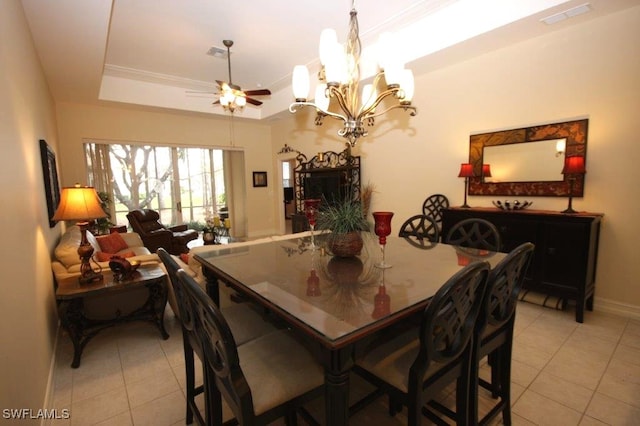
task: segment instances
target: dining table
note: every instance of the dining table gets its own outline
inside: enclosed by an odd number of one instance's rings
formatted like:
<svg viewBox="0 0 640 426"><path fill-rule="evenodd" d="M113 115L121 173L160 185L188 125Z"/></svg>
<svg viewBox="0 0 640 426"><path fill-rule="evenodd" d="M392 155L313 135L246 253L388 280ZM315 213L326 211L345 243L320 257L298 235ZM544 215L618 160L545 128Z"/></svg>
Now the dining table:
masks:
<svg viewBox="0 0 640 426"><path fill-rule="evenodd" d="M335 426L349 424L349 407L350 371L354 363L356 350L359 345L395 327L412 326L411 319L422 312L436 292L452 275L473 261L488 261L493 268L506 254L392 236L386 238L385 261L390 267L383 269L374 265L381 260L382 253L378 238L372 233L363 233L364 246L359 256L345 258L332 256L324 243L328 235L321 233L312 237L297 238L294 233L289 239L276 240L253 245L230 246L221 250L201 251L193 256L202 265L208 293L215 303L219 303L219 285L227 285L245 298L261 306L306 340L316 352L325 372L325 424Z"/></svg>

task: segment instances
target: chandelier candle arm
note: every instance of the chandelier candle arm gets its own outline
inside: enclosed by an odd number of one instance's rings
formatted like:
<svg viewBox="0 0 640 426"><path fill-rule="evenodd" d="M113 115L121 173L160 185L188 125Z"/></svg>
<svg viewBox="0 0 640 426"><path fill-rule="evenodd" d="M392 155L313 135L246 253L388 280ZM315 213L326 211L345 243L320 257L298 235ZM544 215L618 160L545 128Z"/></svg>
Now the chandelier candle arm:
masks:
<svg viewBox="0 0 640 426"><path fill-rule="evenodd" d="M386 46L379 62L380 68L371 85L365 85L361 95L359 90L360 78L360 65L361 45L355 0L350 11L349 32L345 48L338 43L335 31L331 29L323 30L320 37L319 56L322 67L318 75L320 84L316 89L314 102L306 100L309 93L309 73L306 66L300 64L294 68L292 83L295 100L289 107L289 112L294 113L304 106L315 107L317 114L314 124L322 126L325 115L343 121L343 128L338 131L338 135L346 138L351 147L355 146L359 138L366 136L368 132L364 128L364 123L370 126L374 125L374 118L384 114L391 110L399 108L409 112L411 116L416 116L417 108L411 105L414 92L414 81L412 71L404 68L404 64L397 55L397 43L393 34L385 33L381 35L379 45ZM383 111L375 111L383 100L394 96L395 104L388 106ZM387 89L380 93L376 93L375 89L384 77ZM335 105L340 112L329 111L331 104Z"/></svg>

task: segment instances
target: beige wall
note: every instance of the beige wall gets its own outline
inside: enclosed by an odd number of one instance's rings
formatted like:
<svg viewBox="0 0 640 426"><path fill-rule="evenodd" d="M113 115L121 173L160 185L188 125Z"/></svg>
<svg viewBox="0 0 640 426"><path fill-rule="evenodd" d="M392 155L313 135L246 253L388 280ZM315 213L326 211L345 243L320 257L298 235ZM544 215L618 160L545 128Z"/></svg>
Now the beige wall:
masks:
<svg viewBox="0 0 640 426"><path fill-rule="evenodd" d="M242 149L245 153L245 176L247 199L246 207L247 213L248 237L255 237L273 233L275 220L271 209L265 209L264 206L271 205L272 188L252 188L252 171L267 171L268 176L273 176L271 156L271 134L268 126L257 122L235 119L232 127L228 118L224 119L163 112L149 112L139 108L113 107L106 107L72 104L57 104L58 117L61 177L62 184L66 186L72 185L76 182L86 183L86 170L84 166L83 143L88 140L120 141L129 142L146 142L155 144L186 145Z"/></svg>
<svg viewBox="0 0 640 426"><path fill-rule="evenodd" d="M504 128L513 128L585 117L589 119L589 132L585 196L574 200L574 209L606 213L602 230L597 275L596 308L624 310L627 304L640 311L640 264L635 248L640 231L640 223L635 218L640 206L637 188L640 172L634 161L640 156L638 116L640 88L640 6L620 13L564 29L417 77L415 105L419 108L417 116L409 119L402 111L380 119L354 151L354 155L362 155L362 182L374 184L377 189L372 202L372 209L389 209L395 212L393 226L398 227L407 216L420 212L422 201L431 193L446 193L453 205L461 205L464 191L463 181L456 177L461 163L468 159L469 134ZM284 141L309 157L319 151L343 149L342 141L335 135L336 125L328 123L317 129L313 124L313 114L299 113L277 123L273 128L273 141ZM535 208L559 211L567 207L567 198L545 198L535 197ZM491 200L499 197L468 197L471 206L491 206ZM274 143L274 156L283 145Z"/></svg>
<svg viewBox="0 0 640 426"><path fill-rule="evenodd" d="M45 139L57 152L57 140L53 100L50 95L28 30L21 3L17 0L0 1L0 114L0 169L2 173L2 189L0 199L3 209L0 221L4 242L0 258L0 314L0 410L8 408L44 408L57 320L55 308L50 257L59 234L59 227L49 229L38 140ZM36 424L24 419L20 424Z"/></svg>

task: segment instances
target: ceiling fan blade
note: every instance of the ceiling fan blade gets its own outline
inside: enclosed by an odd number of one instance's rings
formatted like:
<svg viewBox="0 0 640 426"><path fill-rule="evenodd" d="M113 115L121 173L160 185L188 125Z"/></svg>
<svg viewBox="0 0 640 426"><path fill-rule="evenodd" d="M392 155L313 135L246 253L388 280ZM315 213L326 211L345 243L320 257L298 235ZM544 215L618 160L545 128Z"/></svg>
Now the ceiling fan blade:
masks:
<svg viewBox="0 0 640 426"><path fill-rule="evenodd" d="M256 90L251 90L245 91L245 94L248 96L262 96L271 95L271 91L268 89L258 89Z"/></svg>
<svg viewBox="0 0 640 426"><path fill-rule="evenodd" d="M218 91L200 91L190 90L186 90L185 93L190 94L209 94L213 95L218 94Z"/></svg>
<svg viewBox="0 0 640 426"><path fill-rule="evenodd" d="M213 105L218 104L220 104L220 100L219 99L215 101L211 104Z"/></svg>
<svg viewBox="0 0 640 426"><path fill-rule="evenodd" d="M262 105L263 102L257 100L249 97L246 97L246 102L256 106Z"/></svg>

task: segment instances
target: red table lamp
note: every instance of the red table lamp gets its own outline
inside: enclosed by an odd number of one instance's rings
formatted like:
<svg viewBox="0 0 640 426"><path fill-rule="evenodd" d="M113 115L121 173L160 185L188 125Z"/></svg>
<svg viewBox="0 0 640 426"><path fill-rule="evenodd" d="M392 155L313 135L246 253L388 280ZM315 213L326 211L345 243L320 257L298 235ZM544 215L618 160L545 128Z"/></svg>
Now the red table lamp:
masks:
<svg viewBox="0 0 640 426"><path fill-rule="evenodd" d="M80 187L79 183L76 186L63 188L62 190L60 202L52 220L56 221L67 220L75 220L80 228L81 234L81 241L78 250L78 254L81 260L81 265L80 269L81 275L79 279L80 283L85 283L102 280L102 273L93 270L90 263L94 250L90 243L88 242L86 234L90 220L107 217L107 215L102 208L97 192L94 187Z"/></svg>
<svg viewBox="0 0 640 426"><path fill-rule="evenodd" d="M577 213L572 207L572 199L573 195L574 183L578 175L584 174L586 173L584 157L582 156L568 156L565 159L564 167L561 173L565 175L569 182L569 195L568 208L561 212L563 213L570 214Z"/></svg>
<svg viewBox="0 0 640 426"><path fill-rule="evenodd" d="M467 204L468 178L474 176L472 164L468 163L462 163L460 169L458 177L464 177L465 179L464 204L460 208L467 208L471 207Z"/></svg>

